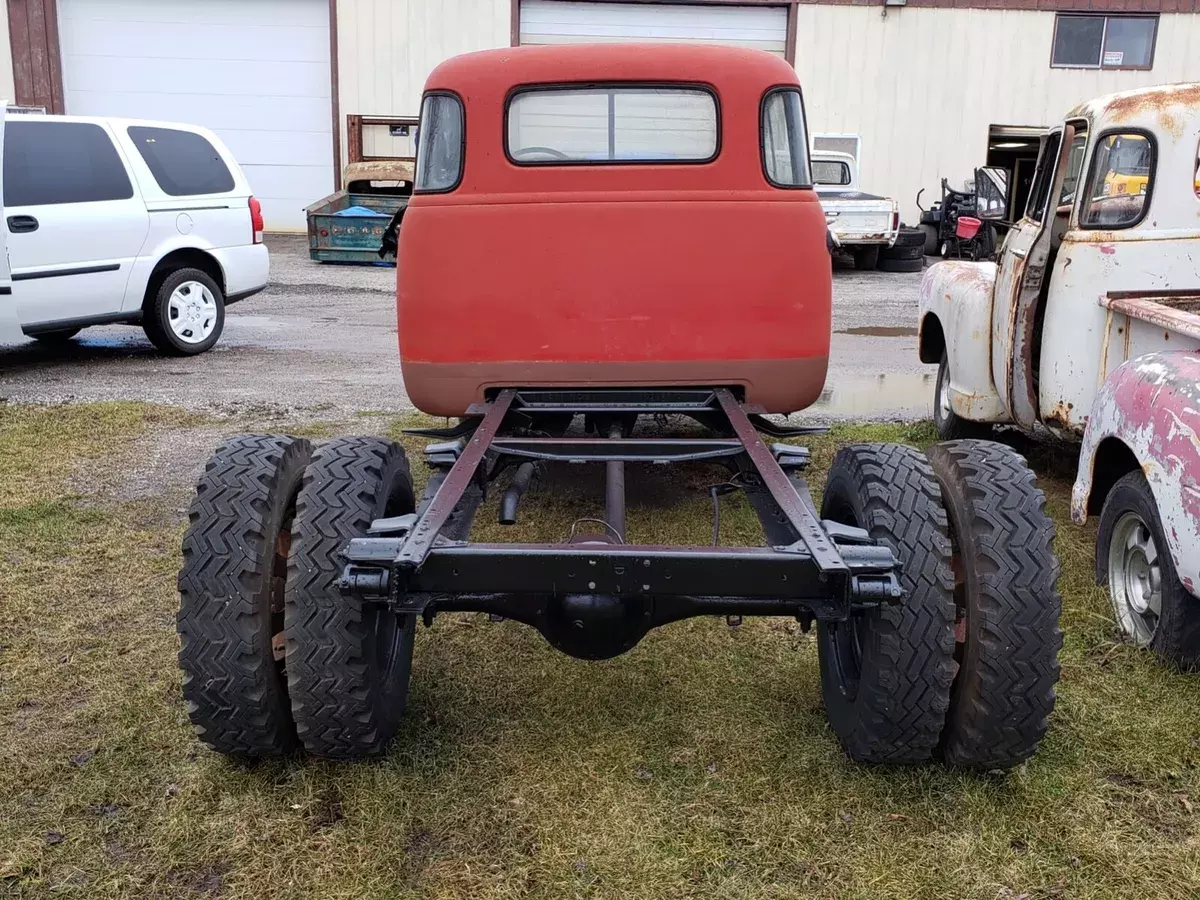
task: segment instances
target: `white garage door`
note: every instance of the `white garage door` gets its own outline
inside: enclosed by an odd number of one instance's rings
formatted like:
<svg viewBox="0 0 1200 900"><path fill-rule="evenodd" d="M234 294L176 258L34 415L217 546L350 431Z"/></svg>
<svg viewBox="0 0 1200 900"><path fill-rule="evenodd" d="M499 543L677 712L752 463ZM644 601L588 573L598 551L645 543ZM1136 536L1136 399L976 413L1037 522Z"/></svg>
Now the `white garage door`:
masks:
<svg viewBox="0 0 1200 900"><path fill-rule="evenodd" d="M268 230L299 231L305 229L304 207L333 191L329 0L58 0L66 110L68 114L147 118L192 123L209 127L222 137L244 169L254 193L261 200Z"/></svg>
<svg viewBox="0 0 1200 900"><path fill-rule="evenodd" d="M750 47L784 55L787 29L787 11L785 7L627 3L578 2L574 0L521 0L520 44L557 44L575 42L661 41L719 43Z"/></svg>

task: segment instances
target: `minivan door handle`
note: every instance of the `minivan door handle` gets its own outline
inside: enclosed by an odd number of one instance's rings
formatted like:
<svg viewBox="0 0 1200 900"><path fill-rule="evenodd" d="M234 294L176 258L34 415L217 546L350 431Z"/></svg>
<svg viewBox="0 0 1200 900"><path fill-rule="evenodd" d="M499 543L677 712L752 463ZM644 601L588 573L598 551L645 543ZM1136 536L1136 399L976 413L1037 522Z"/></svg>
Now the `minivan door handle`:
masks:
<svg viewBox="0 0 1200 900"><path fill-rule="evenodd" d="M25 233L37 231L40 226L38 220L32 216L24 215L9 216L7 221L10 232L15 233Z"/></svg>

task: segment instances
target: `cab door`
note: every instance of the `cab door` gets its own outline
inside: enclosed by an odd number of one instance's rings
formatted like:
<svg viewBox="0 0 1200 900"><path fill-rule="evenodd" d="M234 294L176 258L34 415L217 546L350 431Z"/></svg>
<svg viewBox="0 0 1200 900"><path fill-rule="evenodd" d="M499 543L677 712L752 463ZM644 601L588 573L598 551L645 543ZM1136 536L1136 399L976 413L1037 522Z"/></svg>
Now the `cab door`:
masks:
<svg viewBox="0 0 1200 900"><path fill-rule="evenodd" d="M1086 133L1069 123L1061 130L1052 132L1044 138L1025 216L1009 234L1002 253L993 298L992 371L994 383L1015 423L1030 428L1037 420L1037 397L1035 380L1037 310L1054 251L1068 222L1059 222L1061 210L1068 218L1078 175L1070 179L1071 163L1082 160Z"/></svg>

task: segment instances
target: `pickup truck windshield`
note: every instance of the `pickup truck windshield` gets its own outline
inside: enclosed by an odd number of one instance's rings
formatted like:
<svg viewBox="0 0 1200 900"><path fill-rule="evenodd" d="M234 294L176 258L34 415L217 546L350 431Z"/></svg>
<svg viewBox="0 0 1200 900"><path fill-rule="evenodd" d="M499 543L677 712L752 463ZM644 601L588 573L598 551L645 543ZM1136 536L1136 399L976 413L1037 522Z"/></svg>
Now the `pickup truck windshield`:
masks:
<svg viewBox="0 0 1200 900"><path fill-rule="evenodd" d="M718 114L716 97L706 89L687 87L591 87L584 89L545 88L521 91L510 101L507 119L507 151L511 160L520 165L550 165L568 163L617 163L710 162L718 152Z"/></svg>

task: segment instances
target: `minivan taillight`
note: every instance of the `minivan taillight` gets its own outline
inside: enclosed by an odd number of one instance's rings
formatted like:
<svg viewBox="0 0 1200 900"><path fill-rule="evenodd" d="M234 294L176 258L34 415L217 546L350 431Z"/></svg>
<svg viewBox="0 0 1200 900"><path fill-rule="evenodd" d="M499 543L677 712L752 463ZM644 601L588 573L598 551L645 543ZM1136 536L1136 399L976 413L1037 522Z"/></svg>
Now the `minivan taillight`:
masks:
<svg viewBox="0 0 1200 900"><path fill-rule="evenodd" d="M255 197L251 196L248 201L252 224L253 240L253 244L261 244L263 240L264 223L261 204Z"/></svg>

